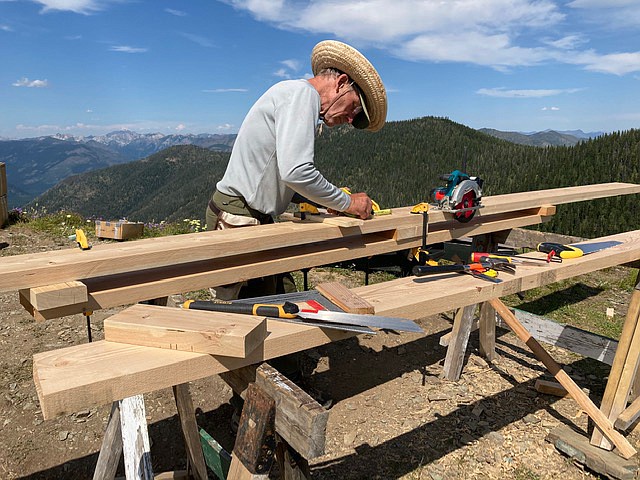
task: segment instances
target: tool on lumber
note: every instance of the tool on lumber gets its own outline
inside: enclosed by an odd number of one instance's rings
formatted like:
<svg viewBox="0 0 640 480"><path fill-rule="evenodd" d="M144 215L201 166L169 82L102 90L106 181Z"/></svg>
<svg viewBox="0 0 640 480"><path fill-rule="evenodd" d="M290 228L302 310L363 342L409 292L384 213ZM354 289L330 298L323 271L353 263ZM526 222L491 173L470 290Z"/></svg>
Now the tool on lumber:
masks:
<svg viewBox="0 0 640 480"><path fill-rule="evenodd" d="M472 176L459 170L455 170L449 174L439 176L440 180L444 180L447 182L446 186L435 188L432 193L436 208L442 211L452 213L455 219L463 223L469 222L473 217L478 209L482 208L481 201L483 180L476 176Z"/></svg>
<svg viewBox="0 0 640 480"><path fill-rule="evenodd" d="M564 245L559 243L549 242L542 242L537 245L536 250L547 254L546 260L549 264L554 258L567 259L578 258L584 255L583 251L579 248L568 245Z"/></svg>
<svg viewBox="0 0 640 480"><path fill-rule="evenodd" d="M490 259L494 259L503 260L504 262L518 265L535 266L542 266L538 263L524 260L510 256L506 255L502 255L494 254L483 252L472 252L470 256L470 262L479 262L486 258Z"/></svg>
<svg viewBox="0 0 640 480"><path fill-rule="evenodd" d="M376 202L372 199L372 209L371 214L375 216L388 215L392 213L391 209L381 209L378 203ZM351 195L351 191L349 187L342 187L341 190L349 195ZM354 216L350 214L346 214L344 215L352 216Z"/></svg>
<svg viewBox="0 0 640 480"><path fill-rule="evenodd" d="M226 303L206 301L190 301L183 303L183 308L235 313L269 317L276 319L302 321L307 324L309 320L319 323L321 327L342 329L352 331L349 327L371 327L389 330L423 333L423 329L413 322L405 319L372 315L355 314L325 310L319 310L315 312L302 311L295 303L286 301L282 304L270 304L234 302ZM359 333L373 333L370 329L368 331Z"/></svg>
<svg viewBox="0 0 640 480"><path fill-rule="evenodd" d="M412 272L414 275L419 277L433 274L457 272L458 273L466 273L478 278L495 283L499 283L502 281L497 278L498 273L495 267L489 263L475 262L477 263L465 264L439 265L435 266L428 265L420 266L420 265L413 267ZM500 269L505 267L496 267Z"/></svg>
<svg viewBox="0 0 640 480"><path fill-rule="evenodd" d="M428 222L428 213L430 206L428 203L424 202L417 204L411 209L410 213L415 214L422 214L422 227L421 246L412 249L409 259L415 259L419 265L429 265L434 266L438 265L437 261L433 258L431 256L427 248Z"/></svg>
<svg viewBox="0 0 640 480"><path fill-rule="evenodd" d="M92 246L88 242L85 232L81 229L76 229L74 235L68 236L69 240L76 241L78 247L82 250L89 250Z"/></svg>

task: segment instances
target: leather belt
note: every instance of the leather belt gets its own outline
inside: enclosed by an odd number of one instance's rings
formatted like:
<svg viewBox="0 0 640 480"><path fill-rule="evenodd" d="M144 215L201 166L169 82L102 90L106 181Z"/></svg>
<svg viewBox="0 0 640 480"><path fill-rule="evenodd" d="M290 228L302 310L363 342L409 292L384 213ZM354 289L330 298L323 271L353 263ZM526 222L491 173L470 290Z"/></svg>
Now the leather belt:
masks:
<svg viewBox="0 0 640 480"><path fill-rule="evenodd" d="M221 212L222 212L213 201L214 200L210 199L208 205L209 207L216 216L220 216Z"/></svg>

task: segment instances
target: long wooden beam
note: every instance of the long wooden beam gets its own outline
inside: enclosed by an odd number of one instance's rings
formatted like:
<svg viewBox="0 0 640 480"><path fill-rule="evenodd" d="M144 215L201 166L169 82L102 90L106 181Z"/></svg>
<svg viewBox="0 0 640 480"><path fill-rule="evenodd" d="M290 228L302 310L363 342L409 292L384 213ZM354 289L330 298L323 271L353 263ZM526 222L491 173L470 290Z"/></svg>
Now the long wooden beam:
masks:
<svg viewBox="0 0 640 480"><path fill-rule="evenodd" d="M232 358L127 345L102 341L36 354L33 363L35 383L44 417L50 418L94 405L107 404L125 397L152 391L234 369L263 360L306 349L348 337L346 333L267 320L267 328L270 333L264 343L264 349L258 348L245 359ZM352 290L374 306L377 314L416 319L544 285L586 273L640 259L640 230L592 240L599 241L616 240L622 244L576 259L550 264L545 268L530 266L519 266L515 276L501 274L502 283L494 284L465 275L453 274L420 278L408 277ZM189 310L175 309L175 316L188 314ZM116 315L127 315L126 310Z"/></svg>
<svg viewBox="0 0 640 480"><path fill-rule="evenodd" d="M232 283L241 280L286 272L412 248L421 244L421 238L414 235L404 239L401 230L396 230L391 237L386 232L352 236L332 241L311 243L306 245L293 246L207 261L152 270L147 270L84 280L88 290L88 301L83 304L78 304L38 311L27 303L29 289L21 290L21 300L27 309L38 319L56 318L67 315L134 303L145 300ZM464 225L456 221L435 225L429 233L429 242L438 243L461 237L479 235L514 228L542 223L548 220L555 209L547 208L484 216Z"/></svg>
<svg viewBox="0 0 640 480"><path fill-rule="evenodd" d="M139 240L119 244L97 245L87 252L76 249L6 257L0 260L0 291L12 290L50 285L63 282L173 266L243 255L283 248L377 233L400 239L420 238L422 216L410 214L411 207L393 208L392 215L375 217L356 226L343 228L322 223L295 221L266 225L250 229L236 229ZM640 185L621 183L602 184L544 190L485 197L477 220L482 222L482 217L540 207L628 194L640 193ZM430 225L451 221L451 214L433 210L429 216Z"/></svg>

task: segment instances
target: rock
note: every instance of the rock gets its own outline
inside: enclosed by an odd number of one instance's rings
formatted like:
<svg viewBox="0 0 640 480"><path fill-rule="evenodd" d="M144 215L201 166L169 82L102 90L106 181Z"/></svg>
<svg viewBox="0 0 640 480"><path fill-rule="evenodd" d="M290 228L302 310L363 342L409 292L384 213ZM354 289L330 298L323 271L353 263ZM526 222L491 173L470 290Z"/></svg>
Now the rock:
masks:
<svg viewBox="0 0 640 480"><path fill-rule="evenodd" d="M524 423L527 424L536 424L540 422L540 419L536 416L533 414L527 414L523 419Z"/></svg>
<svg viewBox="0 0 640 480"><path fill-rule="evenodd" d="M58 434L58 438L60 441L64 441L68 438L70 433L67 431L60 431Z"/></svg>
<svg viewBox="0 0 640 480"><path fill-rule="evenodd" d="M357 436L357 432L355 430L344 435L344 445L347 446L353 445Z"/></svg>

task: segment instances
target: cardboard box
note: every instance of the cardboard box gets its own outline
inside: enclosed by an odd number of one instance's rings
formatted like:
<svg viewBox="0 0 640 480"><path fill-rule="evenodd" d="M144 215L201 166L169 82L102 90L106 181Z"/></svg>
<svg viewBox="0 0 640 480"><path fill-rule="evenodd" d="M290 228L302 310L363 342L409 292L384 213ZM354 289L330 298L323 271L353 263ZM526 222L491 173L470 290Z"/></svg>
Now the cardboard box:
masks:
<svg viewBox="0 0 640 480"><path fill-rule="evenodd" d="M99 221L95 221L96 229L96 236L100 238L107 238L119 240L125 240L139 237L143 234L144 224L141 222L130 222L125 220L113 221Z"/></svg>
<svg viewBox="0 0 640 480"><path fill-rule="evenodd" d="M7 182L6 171L6 167L4 162L0 162L0 196L7 195L8 191Z"/></svg>
<svg viewBox="0 0 640 480"><path fill-rule="evenodd" d="M7 195L0 195L0 228L7 224L9 216Z"/></svg>

